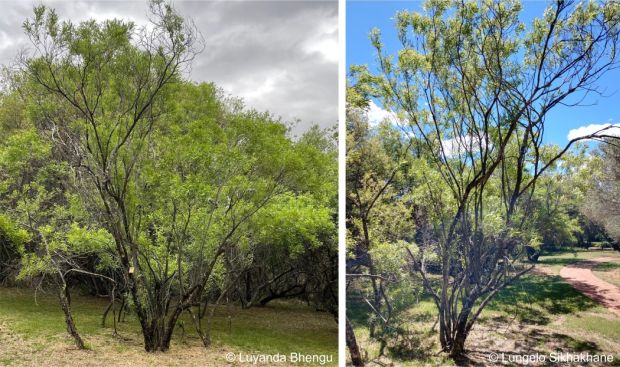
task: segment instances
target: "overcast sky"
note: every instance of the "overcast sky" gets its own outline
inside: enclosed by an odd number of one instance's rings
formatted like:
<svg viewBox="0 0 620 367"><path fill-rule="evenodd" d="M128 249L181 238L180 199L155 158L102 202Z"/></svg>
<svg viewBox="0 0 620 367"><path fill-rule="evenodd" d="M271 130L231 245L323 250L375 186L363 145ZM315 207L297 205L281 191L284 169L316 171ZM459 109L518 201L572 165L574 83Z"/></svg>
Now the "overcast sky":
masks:
<svg viewBox="0 0 620 367"><path fill-rule="evenodd" d="M243 98L248 106L261 110L268 110L286 121L301 120L294 132L299 133L314 123L327 127L335 125L337 121L338 6L336 1L177 1L172 2L182 15L192 19L204 37L206 48L195 60L189 78L195 81L213 81L231 95ZM114 18L128 19L140 24L146 23L147 1L66 1L42 1L45 5L55 8L60 18L76 21L92 18L99 20ZM0 63L6 64L12 61L20 48L29 46L21 26L24 20L31 16L33 6L41 1L0 1L2 12L0 19Z"/></svg>

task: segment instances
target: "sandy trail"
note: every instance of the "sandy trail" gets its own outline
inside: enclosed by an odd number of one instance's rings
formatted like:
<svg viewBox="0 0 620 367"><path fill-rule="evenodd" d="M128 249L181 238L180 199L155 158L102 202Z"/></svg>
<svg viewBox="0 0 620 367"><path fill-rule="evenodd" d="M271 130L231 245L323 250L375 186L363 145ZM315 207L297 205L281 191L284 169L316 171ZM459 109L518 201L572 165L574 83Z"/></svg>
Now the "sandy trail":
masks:
<svg viewBox="0 0 620 367"><path fill-rule="evenodd" d="M591 270L594 266L600 263L618 260L618 257L601 257L593 259L582 261L563 267L560 272L560 276L563 278L576 289L605 307L620 317L620 289L614 285L604 281L596 277Z"/></svg>

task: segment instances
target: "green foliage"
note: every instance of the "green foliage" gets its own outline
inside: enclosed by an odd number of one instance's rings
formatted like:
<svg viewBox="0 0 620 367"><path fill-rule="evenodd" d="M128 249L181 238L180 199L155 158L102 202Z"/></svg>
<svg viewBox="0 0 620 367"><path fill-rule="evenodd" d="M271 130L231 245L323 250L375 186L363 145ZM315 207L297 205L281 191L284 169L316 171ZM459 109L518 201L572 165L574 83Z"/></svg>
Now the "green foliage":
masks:
<svg viewBox="0 0 620 367"><path fill-rule="evenodd" d="M590 174L588 178L592 184L588 189L585 195L585 199L580 209L581 211L588 219L604 228L608 236L617 243L620 243L620 204L617 199L620 192L620 149L612 138L601 143L598 153L589 161ZM605 238L600 238L600 240L605 240Z"/></svg>
<svg viewBox="0 0 620 367"><path fill-rule="evenodd" d="M307 247L317 247L322 246L325 239L335 233L335 224L332 218L334 214L332 208L322 206L310 197L306 196L295 197L289 194L278 198L259 213L255 225L259 228L257 243L268 243L274 246L282 246L289 247L293 256L304 252Z"/></svg>
<svg viewBox="0 0 620 367"><path fill-rule="evenodd" d="M588 188L591 184L592 168L588 163L590 159L583 146L577 146L576 148L566 153L560 163L555 165L540 178L537 184L538 188L531 198L532 214L528 221L531 241L536 243L540 242L540 248L547 250L553 250L562 247L571 247L582 244L586 229L586 219L580 214L579 209L583 203ZM557 152L558 147L547 147Z"/></svg>
<svg viewBox="0 0 620 367"><path fill-rule="evenodd" d="M585 222L577 210L589 185L587 158L577 141L593 137L579 137L564 147L545 145L546 115L557 106L597 90L596 82L619 63L617 48L620 43L620 5L616 2L555 2L528 26L520 16L522 9L520 1L468 1L428 0L419 12L399 11L394 18L398 45L386 47L380 30L374 28L368 36L377 56L376 70L361 65L351 67L347 151L348 220L350 264L358 264L367 250L394 240L373 242L381 231L396 232L396 238L416 245L409 254L407 270L419 275L442 317L439 321L441 347L453 357L460 357L464 352L466 338L488 300L523 272L526 257L535 260L537 248L552 248L586 242ZM393 120L372 128L354 114L369 105L371 98L393 116ZM385 202L388 213L395 211L416 225L395 229L393 220L384 220L386 210L377 210ZM441 274L441 281L434 285L428 278ZM599 139L607 135L604 129L596 134ZM431 252L438 261L429 260ZM369 268L380 267L370 262Z"/></svg>
<svg viewBox="0 0 620 367"><path fill-rule="evenodd" d="M66 163L53 159L52 144L34 128L27 126L21 129L11 129L0 149L0 199L4 208L1 220L2 231L22 256L19 279L34 277L43 274L54 274L65 267L54 261L55 255L70 256L81 254L94 254L106 252L109 242L103 246L95 241L107 235L102 229L82 229L76 221L84 219L84 213L67 189L71 186L70 169ZM2 100L4 106L15 103L14 94Z"/></svg>
<svg viewBox="0 0 620 367"><path fill-rule="evenodd" d="M386 122L376 127L370 126L363 109L369 104L360 100L369 90L360 91L349 87L349 93L357 100L350 100L347 113L347 252L348 294L364 299L368 307L366 317L369 324L371 336L383 340L400 328L407 321L403 313L418 295L419 285L409 275L409 255L419 250L415 243L418 225L413 219L416 208L414 203L415 195L409 184L407 175L411 172L423 173L412 168L421 163L407 154L409 148L400 138L398 129Z"/></svg>
<svg viewBox="0 0 620 367"><path fill-rule="evenodd" d="M335 284L335 216L337 177L337 155L332 132L313 127L297 141L290 138L286 124L269 114L246 108L240 100L228 97L213 84L185 81L183 72L199 50L199 34L166 1L154 0L149 3L151 26L140 28L128 21L118 20L72 22L60 19L54 10L40 4L22 27L32 43L33 53L21 63L22 69L10 75L11 88L0 100L0 204L3 210L0 229L19 249L20 279L41 277L65 289L69 276L90 286L85 280L103 282L119 295L128 296L127 302L140 320L147 350L166 350L171 342L160 337L172 330L181 314L198 303L204 307L228 291L242 271L237 265L265 266L271 258L257 265L253 253L261 244L281 258L308 256L322 262L312 270L304 269L307 274L317 273L314 293L319 294ZM292 266L293 258L281 264ZM332 295L322 297L333 303ZM272 279L259 279L270 285Z"/></svg>
<svg viewBox="0 0 620 367"><path fill-rule="evenodd" d="M24 252L24 246L31 238L30 234L27 231L16 226L6 214L0 214L0 235L2 238L3 246L14 246L19 253Z"/></svg>
<svg viewBox="0 0 620 367"><path fill-rule="evenodd" d="M241 109L237 101L225 99L217 88L209 84L184 84L177 87L170 102L173 107L149 138L150 151L143 161L141 174L129 190L134 197L133 210L142 217L141 251L154 254L156 259L166 259L182 248L183 269L188 270L200 258L211 259L218 256L223 244L245 244L247 252L249 240L277 247L286 247L293 254L303 253L309 247L322 246L326 237L335 235L333 216L333 192L329 189L335 186L335 155L321 152L317 147L325 144L319 137L307 135L295 144L287 137L284 125L271 119L269 115Z"/></svg>

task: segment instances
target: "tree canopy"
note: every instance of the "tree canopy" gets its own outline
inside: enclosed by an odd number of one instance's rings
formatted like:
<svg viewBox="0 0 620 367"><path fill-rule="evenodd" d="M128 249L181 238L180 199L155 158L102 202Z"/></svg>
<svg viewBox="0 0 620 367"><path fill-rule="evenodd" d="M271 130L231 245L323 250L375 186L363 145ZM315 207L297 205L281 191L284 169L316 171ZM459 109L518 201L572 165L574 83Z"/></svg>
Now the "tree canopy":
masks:
<svg viewBox="0 0 620 367"><path fill-rule="evenodd" d="M546 220L568 219L566 204L545 202L545 196L560 200L557 192L543 191L559 189L552 181L566 176L563 159L583 139L613 139L607 126L592 134L573 139L564 147L545 145L545 127L556 122L548 120L548 113L560 106L578 106L584 95L598 92L597 81L618 64L620 8L617 2L588 2L556 1L529 25L519 18L522 8L520 1L455 1L431 0L425 2L421 12L400 11L394 16L399 50L392 55L384 45L380 30L370 32L370 41L376 50L377 70L361 65L351 67L349 101L353 106L366 108L372 98L390 112L394 143L381 149L390 157L377 172L374 161L381 155L366 158L360 177L368 176L364 182L383 189L365 197L371 204L394 195L407 208L418 235L390 241L392 248L405 246L408 270L421 282L437 307L440 342L443 350L453 357L462 356L467 336L483 309L501 289L531 269L526 259L541 241L574 240L576 223L542 223ZM351 207L360 207L355 185L348 187ZM351 236L357 249L369 248L368 237L358 239L354 232ZM381 219L381 213L375 213L373 218L385 227L396 222ZM567 232L545 233L540 229L549 225ZM365 139L360 135L351 145L358 148ZM352 211L361 222L367 211ZM403 175L402 184L393 185L396 175ZM349 262L360 261L359 250ZM349 124L349 132L355 136L355 124ZM372 311L382 314L378 301ZM364 271L373 279L373 266ZM353 162L359 153L350 151L350 158ZM543 213L543 208L555 214L550 218ZM381 246L378 240L371 247Z"/></svg>
<svg viewBox="0 0 620 367"><path fill-rule="evenodd" d="M81 349L85 347L72 316L70 290L78 285L111 299L102 319L105 324L108 312L133 312L139 320L146 351L167 351L180 315L188 312L205 347L211 343L208 325L215 306L225 298L249 307L279 298L296 297L337 315L337 287L335 210L336 156L332 133L314 127L297 140L290 138L288 125L268 113L247 108L241 100L224 94L215 84L189 82L183 73L202 48L201 38L193 26L164 1L149 3L151 25L143 27L121 20L72 22L60 19L54 10L39 5L23 27L34 48L20 59L21 68L10 75L10 88L0 98L0 116L3 133L0 142L0 238L3 244L2 263L10 266L0 276L42 287L56 287L69 332ZM250 287L241 291L242 278ZM256 301L248 303L245 291ZM271 272L274 262L282 268Z"/></svg>

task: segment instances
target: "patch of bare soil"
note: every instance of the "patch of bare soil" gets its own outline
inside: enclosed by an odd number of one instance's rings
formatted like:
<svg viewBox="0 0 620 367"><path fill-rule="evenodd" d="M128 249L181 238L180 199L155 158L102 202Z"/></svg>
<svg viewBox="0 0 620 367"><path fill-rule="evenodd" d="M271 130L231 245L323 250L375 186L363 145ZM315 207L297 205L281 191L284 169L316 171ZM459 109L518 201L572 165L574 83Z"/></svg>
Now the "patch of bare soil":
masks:
<svg viewBox="0 0 620 367"><path fill-rule="evenodd" d="M552 276L559 275L551 268L545 267L539 264L535 264L537 265L530 271L530 274L534 275L543 276Z"/></svg>

